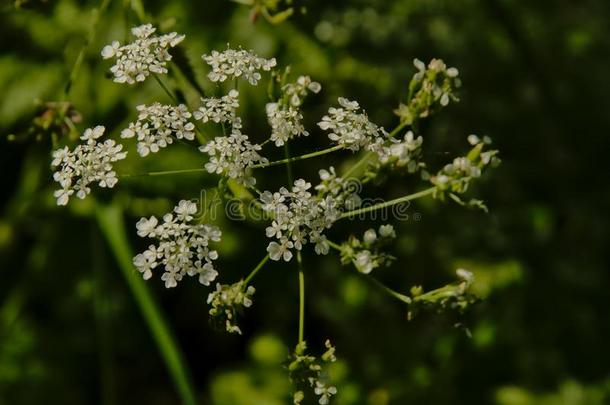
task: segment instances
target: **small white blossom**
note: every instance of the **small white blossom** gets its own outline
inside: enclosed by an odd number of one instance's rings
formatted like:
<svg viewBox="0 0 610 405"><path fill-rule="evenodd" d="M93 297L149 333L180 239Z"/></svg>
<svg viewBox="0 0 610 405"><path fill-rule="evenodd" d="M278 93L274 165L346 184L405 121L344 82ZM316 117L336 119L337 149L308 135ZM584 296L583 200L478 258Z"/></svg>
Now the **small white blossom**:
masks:
<svg viewBox="0 0 610 405"><path fill-rule="evenodd" d="M248 81L251 85L256 85L261 78L260 70L269 71L277 64L275 58L267 59L259 57L250 51L242 50L228 49L222 52L214 51L209 55L203 55L202 57L206 63L212 67L212 71L208 74L208 78L214 82L223 82L229 78L237 78L242 77Z"/></svg>
<svg viewBox="0 0 610 405"><path fill-rule="evenodd" d="M207 286L215 279L218 273L213 266L213 260L218 259L218 252L209 249L209 242L220 242L221 232L217 227L205 224L193 223L193 216L197 211L196 203L182 199L172 212L165 215L161 224L153 215L149 219L141 218L136 225L139 236L153 238L158 240L158 245L152 245L145 251L135 256L133 260L134 265L143 275L144 279L149 279L152 275L152 270L158 266L163 266L165 271L161 278L165 283L166 288L175 287L184 275L198 276L200 283Z"/></svg>
<svg viewBox="0 0 610 405"><path fill-rule="evenodd" d="M396 234L394 228L391 224L385 224L380 226L379 230L379 234L381 237L388 238L395 238Z"/></svg>
<svg viewBox="0 0 610 405"><path fill-rule="evenodd" d="M336 387L332 386L327 386L319 380L315 382L316 386L315 385L314 391L316 395L320 396L318 403L321 405L326 405L329 403L331 396L336 395L337 391Z"/></svg>
<svg viewBox="0 0 610 405"><path fill-rule="evenodd" d="M303 117L299 109L291 105L288 106L277 103L268 103L266 106L267 119L272 129L271 139L275 144L277 146L281 146L291 139L300 136L307 136L310 134L305 129L302 123Z"/></svg>
<svg viewBox="0 0 610 405"><path fill-rule="evenodd" d="M236 111L239 106L239 92L233 88L228 94L219 98L202 98L201 100L203 104L198 110L193 113L194 118L205 123L209 121L217 123L233 123L236 119Z"/></svg>
<svg viewBox="0 0 610 405"><path fill-rule="evenodd" d="M216 290L208 294L207 303L213 305L209 312L213 320L218 326L222 326L230 333L236 333L241 334L241 330L236 323L236 315L244 309L252 306L252 298L256 289L252 286L246 286L243 280L231 285L226 285L216 284Z"/></svg>
<svg viewBox="0 0 610 405"><path fill-rule="evenodd" d="M125 158L127 153L122 151L123 146L110 139L98 143L99 138L103 136L105 129L102 125L85 130L80 139L87 142L78 145L72 152L66 147L54 151L51 165L55 170L53 177L62 187L54 192L58 205L66 205L73 194L83 200L90 192L89 184L97 182L100 187L111 188L118 182L112 163L116 162Z"/></svg>
<svg viewBox="0 0 610 405"><path fill-rule="evenodd" d="M375 146L371 148L377 153L380 163L384 165L391 164L399 168L406 166L410 173L414 172L424 164L417 161L421 154L421 147L424 139L421 136L415 137L412 131L408 131L404 137L403 141L399 141L393 138L389 138L384 141L379 140Z"/></svg>
<svg viewBox="0 0 610 405"><path fill-rule="evenodd" d="M290 83L285 85L282 89L285 96L290 100L290 104L295 107L300 105L303 101L303 99L307 96L308 92L317 93L321 91L321 87L320 83L311 80L310 76L299 76L295 83Z"/></svg>
<svg viewBox="0 0 610 405"><path fill-rule="evenodd" d="M139 113L137 121L130 123L128 127L121 132L121 138L131 138L135 136L138 141L137 146L138 155L144 157L151 153L155 153L173 143L173 138L182 139L193 140L195 136L193 123L189 121L191 114L185 105L181 104L179 106L163 105L157 102L151 105L140 105L136 107Z"/></svg>
<svg viewBox="0 0 610 405"><path fill-rule="evenodd" d="M365 243L370 245L374 243L377 239L377 235L374 229L368 229L364 234L363 239Z"/></svg>
<svg viewBox="0 0 610 405"><path fill-rule="evenodd" d="M354 259L354 264L358 271L364 274L369 274L373 269L377 267L377 263L374 260L372 253L368 250L362 250L356 254L355 261Z"/></svg>
<svg viewBox="0 0 610 405"><path fill-rule="evenodd" d="M360 108L357 102L340 97L338 101L341 107L338 108L334 107L329 108L328 115L323 116L318 125L322 130L329 131L329 139L351 150L356 151L363 147L375 144L379 138L383 139L387 134L384 129L369 121L367 115L363 112L359 112Z"/></svg>
<svg viewBox="0 0 610 405"><path fill-rule="evenodd" d="M156 30L151 24L145 24L140 26L132 28L132 34L136 37L135 41L123 46L117 41L112 42L112 44L104 47L101 54L104 59L115 58L117 62L110 69L114 76L114 81L120 83L126 83L131 84L144 81L151 73L156 74L163 74L167 73L166 63L172 59L167 49L177 46L184 39L184 35L179 35L175 32L158 36L153 35Z"/></svg>
<svg viewBox="0 0 610 405"><path fill-rule="evenodd" d="M216 137L215 139L200 147L200 151L209 155L209 162L205 164L205 169L210 173L222 174L234 179L247 186L255 185L256 181L249 173L248 168L255 164L268 163L267 159L260 156L258 151L262 149L260 145L250 143L248 136L242 133L234 127L231 135L224 137Z"/></svg>

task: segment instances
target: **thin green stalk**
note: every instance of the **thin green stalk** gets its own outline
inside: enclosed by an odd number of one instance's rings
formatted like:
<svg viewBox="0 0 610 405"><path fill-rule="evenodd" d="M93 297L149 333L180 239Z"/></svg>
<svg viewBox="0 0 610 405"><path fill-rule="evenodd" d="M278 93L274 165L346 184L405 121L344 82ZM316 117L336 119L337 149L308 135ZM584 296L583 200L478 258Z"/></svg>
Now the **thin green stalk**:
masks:
<svg viewBox="0 0 610 405"><path fill-rule="evenodd" d="M177 170L159 171L150 172L138 174L124 174L117 176L120 178L145 177L148 176L158 176L169 175L189 173L194 173L207 172L206 168L195 168L193 169L181 169Z"/></svg>
<svg viewBox="0 0 610 405"><path fill-rule="evenodd" d="M429 195L433 193L436 189L436 187L432 187L419 192L390 200L386 202L363 208L351 211L346 212L340 215L339 219L347 218L381 209L395 205L404 202L409 201Z"/></svg>
<svg viewBox="0 0 610 405"><path fill-rule="evenodd" d="M89 46L94 40L97 33L100 18L107 9L111 0L103 0L98 8L93 10L92 13L93 14L87 39L81 48L70 73L68 81L65 85L63 95L64 99L67 98L79 72L87 50Z"/></svg>
<svg viewBox="0 0 610 405"><path fill-rule="evenodd" d="M172 100L174 103L178 104L178 100L177 98L166 85L160 78L157 74L153 74L153 78L154 77L156 81L165 92Z"/></svg>
<svg viewBox="0 0 610 405"><path fill-rule="evenodd" d="M246 278L244 281L244 284L247 285L255 275L256 275L269 259L269 254L267 254L258 264L251 272Z"/></svg>
<svg viewBox="0 0 610 405"><path fill-rule="evenodd" d="M370 277L366 277L369 279L382 290L391 296L407 304L411 304L411 298L407 296L397 292L390 288L373 277L369 276Z"/></svg>
<svg viewBox="0 0 610 405"><path fill-rule="evenodd" d="M315 157L334 152L340 150L344 149L344 145L338 145L333 147L314 152L307 154L294 157L288 157L281 160L264 163L256 164L249 167L253 168L264 168L277 165L288 164L293 162L307 159Z"/></svg>
<svg viewBox="0 0 610 405"><path fill-rule="evenodd" d="M299 275L299 318L298 341L299 344L304 341L304 329L305 307L305 283L301 252L297 250L297 259Z"/></svg>
<svg viewBox="0 0 610 405"><path fill-rule="evenodd" d="M176 341L156 302L139 275L135 272L132 262L133 255L127 239L121 208L117 204L105 205L98 203L96 207L95 213L98 224L125 278L135 300L153 336L183 404L188 405L196 405L195 392L191 382L190 374Z"/></svg>
<svg viewBox="0 0 610 405"><path fill-rule="evenodd" d="M329 245L329 246L338 251L342 252L343 250L343 248L338 244L329 240L327 240L327 242Z"/></svg>

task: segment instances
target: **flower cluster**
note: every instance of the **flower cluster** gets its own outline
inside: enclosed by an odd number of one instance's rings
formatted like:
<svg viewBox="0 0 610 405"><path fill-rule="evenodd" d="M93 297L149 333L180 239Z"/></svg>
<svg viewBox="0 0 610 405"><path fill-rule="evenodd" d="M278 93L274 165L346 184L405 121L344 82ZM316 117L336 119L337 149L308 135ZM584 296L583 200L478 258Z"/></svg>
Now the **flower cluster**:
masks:
<svg viewBox="0 0 610 405"><path fill-rule="evenodd" d="M135 256L133 262L136 268L142 273L145 280L151 278L153 269L162 264L165 271L161 278L165 283L166 288L175 287L185 274L192 276L197 275L200 283L207 286L219 275L212 264L219 256L216 250L210 250L209 246L210 242L220 242L221 232L216 226L192 222L197 211L196 203L183 200L174 208L173 213L164 214L161 222L154 216L148 218L142 218L136 223L137 232L140 237L147 237L159 240L157 245L151 244L146 251Z"/></svg>
<svg viewBox="0 0 610 405"><path fill-rule="evenodd" d="M233 132L229 136L223 137L216 137L215 139L200 147L200 151L209 155L209 162L205 164L206 170L210 173L221 174L234 179L247 186L251 186L256 183L256 179L249 174L248 168L255 164L263 164L269 161L265 158L261 157L258 151L261 150L261 146L257 144L252 144L247 135L241 133L238 128L233 128Z"/></svg>
<svg viewBox="0 0 610 405"><path fill-rule="evenodd" d="M406 167L409 173L414 173L420 168L426 166L420 161L421 153L421 147L424 139L421 136L415 137L412 131L408 131L405 135L402 141L393 138L389 138L383 142L381 142L372 149L377 153L380 165L389 166L393 168L402 168Z"/></svg>
<svg viewBox="0 0 610 405"><path fill-rule="evenodd" d="M112 163L124 159L127 153L122 151L123 146L110 139L106 139L103 143L96 141L104 135L105 127L98 126L85 130L80 139L87 142L77 145L73 151L66 147L54 151L52 155L53 159L51 165L56 170L53 176L54 180L62 187L54 192L58 205L66 205L74 192L78 198L84 199L90 192L89 184L95 183L104 188L112 188L118 182Z"/></svg>
<svg viewBox="0 0 610 405"><path fill-rule="evenodd" d="M287 84L283 86L282 91L285 96L290 102L290 104L294 106L298 106L302 103L304 99L308 94L310 92L317 94L321 91L321 87L320 83L311 80L310 76L299 76L296 81L297 82Z"/></svg>
<svg viewBox="0 0 610 405"><path fill-rule="evenodd" d="M343 264L353 263L357 270L364 274L369 274L375 269L382 266L389 266L395 258L383 252L381 248L391 240L395 238L396 234L392 225L387 224L379 226L378 233L374 229L370 229L365 232L361 240L354 236L351 236L348 241L344 242L341 247L341 260Z"/></svg>
<svg viewBox="0 0 610 405"><path fill-rule="evenodd" d="M367 115L363 112L359 112L361 106L355 101L351 101L339 96L338 100L340 107L330 107L327 113L318 124L322 130L330 131L329 138L333 141L353 151L376 143L378 138L387 136L384 129L369 121Z"/></svg>
<svg viewBox="0 0 610 405"><path fill-rule="evenodd" d="M305 398L304 388L308 387L313 388L315 395L319 396L318 403L322 405L328 404L332 396L337 394L337 390L335 386L328 385L326 381L327 377L323 371L323 366L336 361L335 348L328 339L325 343L326 350L319 359L314 356L307 354L307 346L305 341L300 342L288 359L287 366L289 373L289 377L296 389L293 395L293 404L300 405Z"/></svg>
<svg viewBox="0 0 610 405"><path fill-rule="evenodd" d="M452 283L440 288L424 292L422 286L416 286L411 289L411 301L409 305L408 319L412 319L420 311L424 309L430 309L440 311L452 310L458 313L462 313L471 305L477 302L478 298L472 293L471 288L475 279L473 273L467 270L461 268L456 270L457 282Z"/></svg>
<svg viewBox="0 0 610 405"><path fill-rule="evenodd" d="M216 290L208 295L207 303L213 305L209 312L216 326L225 328L227 332L241 334L241 329L237 326L236 321L237 315L242 312L244 308L249 308L252 304L252 297L256 289L252 286L246 286L245 282L243 280L230 285L226 285L216 284Z"/></svg>
<svg viewBox="0 0 610 405"><path fill-rule="evenodd" d="M251 85L256 85L261 78L260 70L269 71L276 66L276 58L266 59L259 57L250 51L242 50L228 49L222 52L214 51L209 55L203 55L202 57L205 62L212 67L212 71L208 74L208 78L214 82L223 82L229 78L237 78L242 77L248 81Z"/></svg>
<svg viewBox="0 0 610 405"><path fill-rule="evenodd" d="M166 63L172 59L167 49L177 46L184 39L184 35L179 35L175 32L158 36L153 35L156 30L151 24L145 24L131 29L132 33L136 38L134 42L121 46L119 42L115 41L110 45L104 47L101 54L104 59L115 58L117 62L110 69L114 76L114 81L120 83L126 83L131 84L144 81L151 73L162 74L167 73Z"/></svg>
<svg viewBox="0 0 610 405"><path fill-rule="evenodd" d="M229 123L233 124L236 120L236 111L239 106L239 92L233 88L228 94L219 98L202 98L201 100L203 104L198 110L193 113L194 118L205 123L209 121L217 123Z"/></svg>
<svg viewBox="0 0 610 405"><path fill-rule="evenodd" d="M270 138L278 147L283 145L292 138L300 136L307 136L310 134L305 129L301 121L302 121L303 117L299 109L291 105L286 106L276 102L274 103L267 103L266 108L267 118L272 130Z"/></svg>
<svg viewBox="0 0 610 405"><path fill-rule="evenodd" d="M272 217L272 224L266 228L266 236L278 239L269 243L267 250L272 260L279 261L279 260L290 261L293 256L292 249L300 250L308 241L315 244L315 253L320 254L327 254L329 250L329 245L323 232L333 224L339 217L341 207L333 196L327 194L325 197L315 196L309 191L311 184L302 179L297 179L291 190L282 187L278 192L272 193L268 191L261 193L260 198L262 209Z"/></svg>
<svg viewBox="0 0 610 405"><path fill-rule="evenodd" d="M121 138L131 138L135 136L138 140L137 147L137 151L140 156L144 157L151 153L155 153L173 142L172 136L178 139L182 139L193 140L195 136L193 123L189 121L191 114L185 105L181 104L179 106L163 105L157 102L150 105L140 105L136 107L139 113L137 121L130 123L128 127L121 132Z"/></svg>
<svg viewBox="0 0 610 405"><path fill-rule="evenodd" d="M427 66L421 61L415 58L414 66L419 70L413 77L410 83L408 100L407 104L400 104L395 113L400 117L402 122L409 124L413 124L417 119L427 117L440 108L448 105L450 101L459 101L455 94L455 89L460 87L461 83L458 77L459 73L457 69L452 67L448 68L444 62L440 59L432 59Z"/></svg>
<svg viewBox="0 0 610 405"><path fill-rule="evenodd" d="M498 150L493 150L483 151L484 147L491 143L491 139L485 137L481 140L475 135L470 135L467 140L473 147L467 156L455 158L452 163L446 165L437 174L429 179L436 187L435 196L443 199L446 192L455 200L460 202L455 193L462 194L466 192L471 182L475 179L481 176L482 170L489 165L495 165L499 163L499 159L497 158Z"/></svg>

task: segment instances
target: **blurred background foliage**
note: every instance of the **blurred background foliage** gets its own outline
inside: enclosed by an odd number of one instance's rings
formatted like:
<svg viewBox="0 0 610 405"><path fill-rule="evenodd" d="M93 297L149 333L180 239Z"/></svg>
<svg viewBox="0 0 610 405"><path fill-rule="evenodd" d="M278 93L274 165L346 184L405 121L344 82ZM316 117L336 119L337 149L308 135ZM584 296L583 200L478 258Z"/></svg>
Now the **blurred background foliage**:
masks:
<svg viewBox="0 0 610 405"><path fill-rule="evenodd" d="M491 135L504 163L473 190L491 209L489 214L423 199L410 208L421 217L400 223L393 252L400 260L375 274L390 286L406 292L413 283L432 289L453 280L452 271L460 265L475 272L477 293L485 299L463 318L424 313L408 323L405 310L333 257L306 255L307 299L306 339L317 353L327 337L335 342L339 361L330 372L339 389L336 404L610 404L610 318L608 310L610 220L606 211L610 203L606 157L609 146L610 3L604 0L461 0L409 0L293 1L294 14L279 24L270 24L257 1L249 6L226 1L110 1L99 17L97 35L90 37L99 2L68 0L4 0L0 17L0 163L1 168L0 267L0 404L178 403L179 397L148 328L94 216L93 197L58 210L52 195L53 186L49 165L53 142L67 143L86 127L103 124L114 138L135 116L135 104L170 101L153 80L131 87L113 83L99 53L104 44L127 37L128 29L144 17L164 31L174 30L188 35L179 55L192 66L195 79L209 92L220 92L205 80L206 69L199 55L214 49L242 45L323 83L323 91L304 105L311 135L294 143L293 153L308 152L328 144L314 124L338 95L359 100L374 121L391 129L397 122L391 111L405 97L414 59L440 58L459 69L464 83L460 101L421 125L427 159L434 168L466 150L467 134ZM298 295L296 268L272 263L257 276L255 303L243 319L243 338L214 331L207 321L206 289L191 279L168 291L157 278L145 284L160 305L185 357L200 404L288 404L289 386L282 363L296 340ZM179 199L200 197L200 190L216 185L215 179L200 173L180 176L124 179L112 193L95 191L100 201L112 200L125 211L128 237L135 249L143 249L146 242L136 239L134 224L138 216L164 213ZM266 245L261 224L220 220L224 235L220 246L222 281L231 282L245 275L260 259ZM131 142L131 155L119 168L120 174L198 167L204 160L196 150L177 143L154 158L137 159ZM261 142L269 131L264 116L265 86L244 87L243 115L248 135ZM173 68L167 81L192 108L199 99L183 74ZM385 186L371 191L371 195L399 196L412 188L411 181L395 177ZM338 155L295 165L297 175L312 179ZM332 230L334 241L365 230L372 223L350 222ZM281 169L261 173L259 184L267 190L284 184ZM64 92L72 67L88 37L91 41L67 96ZM265 13L274 15L290 6L281 1ZM62 124L65 115L73 118L75 129Z"/></svg>

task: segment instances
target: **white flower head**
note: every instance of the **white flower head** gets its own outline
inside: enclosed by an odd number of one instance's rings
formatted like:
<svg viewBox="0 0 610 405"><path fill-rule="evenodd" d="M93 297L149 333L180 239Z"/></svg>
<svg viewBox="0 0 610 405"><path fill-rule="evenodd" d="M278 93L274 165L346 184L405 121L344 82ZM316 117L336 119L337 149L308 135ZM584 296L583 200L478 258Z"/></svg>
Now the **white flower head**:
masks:
<svg viewBox="0 0 610 405"><path fill-rule="evenodd" d="M183 103L178 106L164 105L157 102L151 105L140 105L136 107L139 113L137 121L130 123L128 127L121 132L121 138L128 138L137 137L137 151L140 156L145 157L151 153L155 153L173 143L173 138L180 139L193 140L195 136L193 123L189 121L191 114Z"/></svg>
<svg viewBox="0 0 610 405"><path fill-rule="evenodd" d="M237 324L236 315L244 309L252 306L252 298L256 289L252 286L247 286L243 280L238 282L230 285L226 285L216 284L216 290L208 295L207 301L212 307L209 312L215 324L220 327L224 327L229 333L236 333L241 334L241 330Z"/></svg>
<svg viewBox="0 0 610 405"><path fill-rule="evenodd" d="M102 125L85 130L80 139L86 142L77 145L71 152L67 147L54 151L52 155L53 159L51 165L55 170L53 178L62 187L54 192L58 205L66 205L73 194L83 200L90 192L89 184L95 183L104 188L112 188L119 181L113 168L113 163L126 158L127 152L122 151L123 146L110 139L103 142L97 141L103 136L105 129Z"/></svg>
<svg viewBox="0 0 610 405"><path fill-rule="evenodd" d="M234 179L247 186L255 185L256 179L249 172L249 167L255 164L268 163L267 159L260 156L258 151L262 149L260 145L251 143L247 135L243 134L237 129L233 127L233 131L229 136L217 137L215 139L200 147L200 151L209 155L209 162L205 164L205 169L210 173L220 174Z"/></svg>
<svg viewBox="0 0 610 405"><path fill-rule="evenodd" d="M156 30L151 24L145 24L140 26L132 28L132 33L136 38L134 42L121 46L119 42L115 41L103 48L101 54L104 59L114 58L117 60L110 70L114 75L114 82L132 84L143 81L151 74L163 74L167 73L166 64L173 58L167 50L176 46L184 39L184 35L179 35L175 32L158 36L153 35Z"/></svg>
<svg viewBox="0 0 610 405"><path fill-rule="evenodd" d="M269 71L277 64L275 58L265 59L258 56L251 51L247 51L242 49L236 50L230 48L222 52L214 51L211 54L202 56L204 61L211 66L212 70L208 75L209 79L214 82L223 82L230 78L237 78L242 77L248 81L251 85L256 85L261 78L260 70Z"/></svg>
<svg viewBox="0 0 610 405"><path fill-rule="evenodd" d="M322 130L329 131L329 139L351 150L356 151L363 147L376 144L378 138L382 139L387 135L384 129L369 121L368 116L363 112L359 112L360 108L357 102L340 97L338 100L340 107L331 107L328 111L328 115L323 116L318 125Z"/></svg>
<svg viewBox="0 0 610 405"><path fill-rule="evenodd" d="M301 136L307 136L310 134L305 129L302 123L303 117L301 112L297 107L290 105L282 105L278 103L268 103L266 106L267 119L272 129L271 139L277 147L282 146L288 141L293 138Z"/></svg>
<svg viewBox="0 0 610 405"><path fill-rule="evenodd" d="M217 123L234 123L236 119L236 111L239 106L239 92L233 88L228 94L219 98L201 98L202 105L198 110L193 113L194 118L205 123L209 121Z"/></svg>
<svg viewBox="0 0 610 405"><path fill-rule="evenodd" d="M150 245L146 251L135 256L133 260L134 265L143 275L146 280L152 276L152 270L159 266L163 266L164 272L161 278L165 283L166 288L175 287L184 275L198 276L200 283L207 286L215 279L218 273L214 268L213 263L218 257L218 253L209 247L210 242L219 242L221 237L221 231L215 226L193 222L197 209L196 203L182 199L172 212L164 215L162 224L156 217L141 218L136 225L140 237L152 238L158 240L158 245Z"/></svg>

